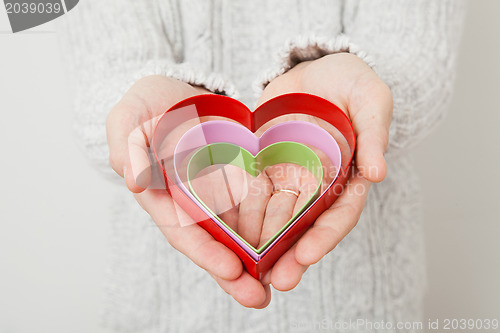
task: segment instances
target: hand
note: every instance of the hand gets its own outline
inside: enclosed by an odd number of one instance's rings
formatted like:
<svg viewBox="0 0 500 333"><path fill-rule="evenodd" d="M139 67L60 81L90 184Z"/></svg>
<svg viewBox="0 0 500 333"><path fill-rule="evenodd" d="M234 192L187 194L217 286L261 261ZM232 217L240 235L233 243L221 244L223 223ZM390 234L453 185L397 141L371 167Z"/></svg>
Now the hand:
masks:
<svg viewBox="0 0 500 333"><path fill-rule="evenodd" d="M245 171L234 165L213 165L201 170L191 182L192 187L200 199L212 212L220 217L233 231L239 235L255 248L260 248L280 230L309 200L315 192L319 182L312 173L304 167L289 163L281 163L265 168L255 179ZM311 147L322 160L322 165L326 171L322 180L321 180L323 191L336 174L335 168L326 155L315 147Z"/></svg>
<svg viewBox="0 0 500 333"><path fill-rule="evenodd" d="M115 172L124 177L127 185L142 208L147 211L172 246L187 256L196 264L207 271L227 293L231 294L238 302L247 307L265 307L270 301L270 287L261 283L244 271L240 259L229 249L221 243L216 241L211 235L198 225L191 223L187 226L180 227L180 220L190 220L189 216L178 207L164 189L146 189L151 181L149 154L149 146L158 117L177 102L195 95L209 93L205 89L194 87L174 79L160 76L150 76L137 81L110 112L107 121L107 135L110 154L110 163ZM177 139L194 124L187 122L177 128L173 134ZM172 151L176 142L172 139Z"/></svg>
<svg viewBox="0 0 500 333"><path fill-rule="evenodd" d="M330 208L323 213L297 243L278 260L264 283L272 283L273 287L282 291L292 290L299 282L303 274L309 266L317 262L335 247L355 226L362 212L371 182L381 182L387 173L384 155L388 142L389 127L392 119L393 100L390 90L380 79L371 68L355 55L344 53L337 54L328 55L314 61L302 62L286 73L276 78L268 84L259 100L259 104L284 93L301 92L314 94L333 102L348 115L353 125L357 139L354 174L347 183L346 189ZM289 116L279 121L298 119L316 122L334 135L338 135L327 123L309 116Z"/></svg>

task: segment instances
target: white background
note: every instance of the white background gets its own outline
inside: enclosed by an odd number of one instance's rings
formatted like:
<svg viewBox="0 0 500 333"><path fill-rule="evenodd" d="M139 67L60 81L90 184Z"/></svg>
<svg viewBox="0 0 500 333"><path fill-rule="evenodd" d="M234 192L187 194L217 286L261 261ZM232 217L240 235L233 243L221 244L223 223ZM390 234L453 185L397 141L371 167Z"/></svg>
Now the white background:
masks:
<svg viewBox="0 0 500 333"><path fill-rule="evenodd" d="M63 69L60 62L53 23L49 23L25 33L11 34L5 11L0 7L0 163L0 333L19 332L106 332L98 327L104 281L108 210L111 197L116 190L91 169L75 144L71 128L71 109ZM500 318L500 40L500 25L497 17L500 12L500 1L494 0L470 1L464 37L461 48L456 93L446 122L415 150L416 161L422 182L425 205L429 286L425 303L425 318Z"/></svg>

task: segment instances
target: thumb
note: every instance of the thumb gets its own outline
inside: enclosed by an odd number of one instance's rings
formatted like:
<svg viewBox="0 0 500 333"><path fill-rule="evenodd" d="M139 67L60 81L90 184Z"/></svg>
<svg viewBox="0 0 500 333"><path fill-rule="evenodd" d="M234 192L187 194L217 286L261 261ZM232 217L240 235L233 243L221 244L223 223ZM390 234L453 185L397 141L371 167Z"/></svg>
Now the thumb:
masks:
<svg viewBox="0 0 500 333"><path fill-rule="evenodd" d="M392 119L393 105L392 95L389 88L377 78L365 86L353 89L354 95L350 96L348 106L354 130L357 138L356 157L356 163L362 177L372 182L381 182L385 177L387 169L384 156L388 144L389 136L389 127Z"/></svg>
<svg viewBox="0 0 500 333"><path fill-rule="evenodd" d="M149 146L149 140L145 133L145 127L143 124L139 125L137 114L145 106L137 104L122 100L112 109L107 118L106 123L106 130L109 149L109 161L111 166L116 173L122 177L124 177L129 190L135 193L142 192L148 185L150 181L150 165L148 152Z"/></svg>
<svg viewBox="0 0 500 333"><path fill-rule="evenodd" d="M132 192L139 193L149 186L152 180L156 181L156 171L152 171L150 162L151 150L150 140L152 139L155 126L162 114L177 102L188 97L209 92L201 87L194 87L185 83L169 77L155 75L142 78L136 82L110 112L106 122L106 126L111 166L117 174L125 178L128 187Z"/></svg>

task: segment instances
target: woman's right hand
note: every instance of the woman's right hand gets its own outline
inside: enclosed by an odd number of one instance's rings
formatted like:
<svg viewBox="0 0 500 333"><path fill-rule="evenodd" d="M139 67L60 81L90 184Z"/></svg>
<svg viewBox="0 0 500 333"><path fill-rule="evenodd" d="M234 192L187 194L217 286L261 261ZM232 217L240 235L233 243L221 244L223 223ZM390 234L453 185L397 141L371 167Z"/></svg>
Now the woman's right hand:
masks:
<svg viewBox="0 0 500 333"><path fill-rule="evenodd" d="M269 304L271 296L269 285L261 283L244 270L240 260L235 253L218 241L196 223L181 227L180 219L190 220L189 216L179 207L174 202L165 189L156 189L148 188L151 178L149 154L151 142L156 121L163 113L179 101L192 96L209 93L207 90L164 76L149 76L137 81L109 113L106 124L110 163L115 172L125 179L127 186L143 209L149 214L173 247L188 257L196 264L207 271L228 294L245 307L263 308Z"/></svg>

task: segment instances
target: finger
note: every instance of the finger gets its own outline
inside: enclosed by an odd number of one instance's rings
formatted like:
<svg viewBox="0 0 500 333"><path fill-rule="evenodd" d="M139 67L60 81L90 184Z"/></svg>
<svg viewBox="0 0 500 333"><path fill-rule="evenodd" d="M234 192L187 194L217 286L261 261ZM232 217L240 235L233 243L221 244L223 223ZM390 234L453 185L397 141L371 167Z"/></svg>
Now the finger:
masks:
<svg viewBox="0 0 500 333"><path fill-rule="evenodd" d="M262 309L266 307L270 304L272 296L271 289L269 285L270 284L265 284L264 287L266 294L266 298L264 302L260 305L254 308L258 309Z"/></svg>
<svg viewBox="0 0 500 333"><path fill-rule="evenodd" d="M386 166L384 155L388 144L389 134L389 128L392 118L393 104L391 92L387 86L377 79L370 83L366 83L367 87L363 89L358 89L356 95L350 98L349 105L349 111L357 139L356 156L356 163L362 176L366 179L372 182L380 182L385 178L386 172Z"/></svg>
<svg viewBox="0 0 500 333"><path fill-rule="evenodd" d="M234 298L237 302L246 307L253 308L264 308L270 303L271 297L271 291L268 285L264 286L247 272L245 270L237 279L231 280L224 280L217 276L213 276L216 281L223 290Z"/></svg>
<svg viewBox="0 0 500 333"><path fill-rule="evenodd" d="M237 233L239 233L239 209L241 201L247 191L247 184L248 180L247 173L242 169L233 165L225 165L220 169L221 173L221 182L219 183L213 184L213 192L212 194L215 198L215 203L217 207L217 211L220 212L219 217L232 229Z"/></svg>
<svg viewBox="0 0 500 333"><path fill-rule="evenodd" d="M289 163L280 163L267 168L263 171L271 181L274 191L269 200L266 208L259 245L260 248L279 231L290 219L293 215L294 208L296 203L299 191L301 174L303 168L297 165Z"/></svg>
<svg viewBox="0 0 500 333"><path fill-rule="evenodd" d="M178 214L188 215L184 212L179 212L174 206L173 200L164 190L148 190L135 195L136 199L143 208L147 211L158 226L169 242L173 247L188 257L197 265L211 273L223 279L230 280L238 278L241 274L243 269L241 262L234 252L229 249L221 243L217 241L206 231L196 224L180 227Z"/></svg>
<svg viewBox="0 0 500 333"><path fill-rule="evenodd" d="M316 191L318 185L318 181L313 174L306 170L307 172L301 176L299 181L301 185L299 191L299 195L294 205L293 214L295 214L305 206L309 201Z"/></svg>
<svg viewBox="0 0 500 333"><path fill-rule="evenodd" d="M237 166L231 165L212 165L201 170L190 182L193 189L201 201L230 228L235 232L238 233L239 208L242 198L247 191L247 184L248 178L246 172Z"/></svg>
<svg viewBox="0 0 500 333"><path fill-rule="evenodd" d="M287 291L291 290L297 286L301 279L303 273L307 270L308 266L300 264L296 259L295 253L297 248L297 244L292 247L286 253L281 256L279 260L275 263L272 269L271 276L271 282L274 288L280 291Z"/></svg>
<svg viewBox="0 0 500 333"><path fill-rule="evenodd" d="M124 169L128 169L131 173L132 168L130 161L130 155L128 138L131 133L145 124L147 126L155 123L149 121L153 118L162 114L179 100L198 94L203 93L203 89L194 88L178 80L161 76L149 76L136 82L113 108L110 112L106 120L106 131L109 150L109 160L112 168L120 176L124 177ZM141 191L145 185L136 183L137 175L133 175L127 183L128 187L135 192ZM144 154L139 151L138 153L143 156L138 162L140 170L144 169L141 165L149 162L149 159L144 158ZM143 131L146 135L146 139L152 137L154 126ZM144 174L146 181L149 175ZM145 148L142 144L140 148Z"/></svg>
<svg viewBox="0 0 500 333"><path fill-rule="evenodd" d="M107 140L109 148L109 157L111 166L116 173L123 177L123 170L129 159L129 151L128 142L129 136L140 124L140 119L139 114L145 113L147 111L146 106L137 100L130 97L126 94L113 108L110 112L106 120L106 128Z"/></svg>
<svg viewBox="0 0 500 333"><path fill-rule="evenodd" d="M295 214L306 205L312 196L315 192L315 191L317 184L313 184L311 185L315 187L314 188L308 187L303 188L299 191L299 195L294 205L293 212L293 214Z"/></svg>
<svg viewBox="0 0 500 333"><path fill-rule="evenodd" d="M127 186L132 193L137 193L141 192L149 186L151 182L151 162L150 157L152 154L152 149L150 139L153 135L154 129L159 117L155 117L136 128L131 132L128 138L128 155L123 157L125 158L124 162L126 166L125 170L129 170L130 172L124 172L124 176Z"/></svg>
<svg viewBox="0 0 500 333"><path fill-rule="evenodd" d="M371 183L357 174L350 179L343 193L329 209L322 213L313 225L302 237L297 244L297 249L295 254L297 262L303 265L311 265L319 261L322 257L335 248L335 247L352 229L356 224L362 212L368 192Z"/></svg>
<svg viewBox="0 0 500 333"><path fill-rule="evenodd" d="M233 207L227 210L226 210L218 215L221 220L234 231L234 232L239 233L238 226L239 212L238 207Z"/></svg>
<svg viewBox="0 0 500 333"><path fill-rule="evenodd" d="M291 218L297 197L297 195L284 191L274 193L269 200L265 213L260 240L258 247L262 246L278 232L287 222Z"/></svg>
<svg viewBox="0 0 500 333"><path fill-rule="evenodd" d="M258 247L263 225L265 212L272 192L272 183L264 172L255 178L248 177L248 192L241 202L239 207L238 228L239 235L254 247Z"/></svg>
<svg viewBox="0 0 500 333"><path fill-rule="evenodd" d="M109 157L110 163L114 171L119 175L125 178L126 184L130 191L137 193L141 192L148 187L151 181L151 163L150 159L151 151L151 145L150 138L152 138L155 126L160 116L152 118L141 123L141 118L139 115L147 112L146 106L139 104L135 100L125 97L113 109L108 116L106 125L109 150Z"/></svg>

